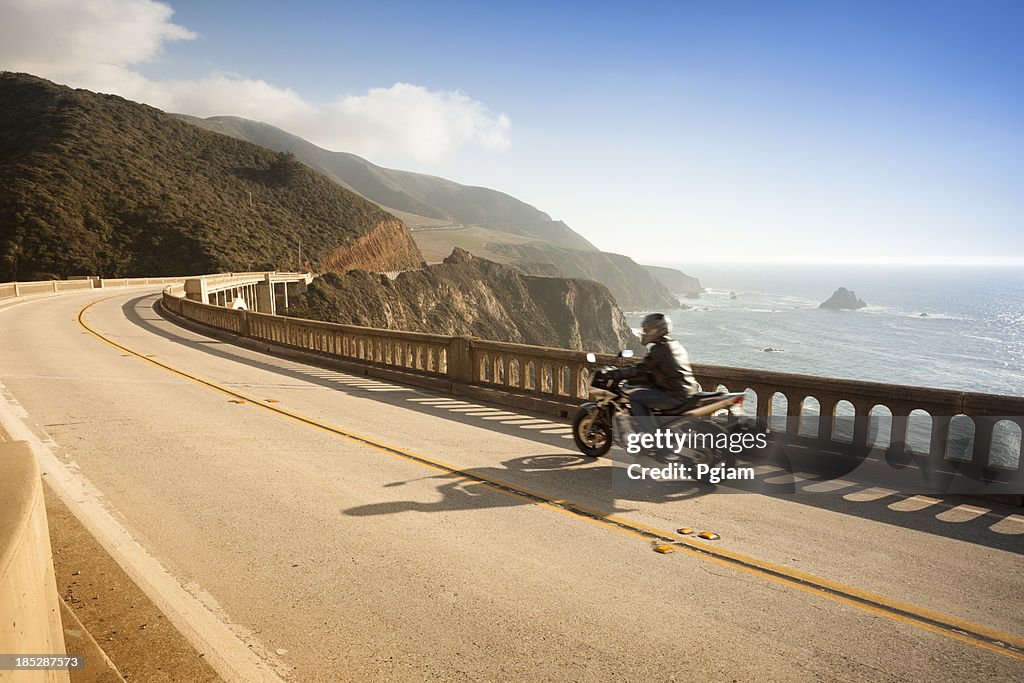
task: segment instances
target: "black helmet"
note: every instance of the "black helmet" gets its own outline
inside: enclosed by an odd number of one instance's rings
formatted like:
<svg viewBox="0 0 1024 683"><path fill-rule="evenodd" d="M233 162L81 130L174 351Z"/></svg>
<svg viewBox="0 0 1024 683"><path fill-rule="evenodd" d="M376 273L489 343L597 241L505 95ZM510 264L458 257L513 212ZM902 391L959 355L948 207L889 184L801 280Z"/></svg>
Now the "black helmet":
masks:
<svg viewBox="0 0 1024 683"><path fill-rule="evenodd" d="M672 329L672 324L670 319L662 313L651 313L644 317L641 324L641 343L645 345L654 342L671 333Z"/></svg>

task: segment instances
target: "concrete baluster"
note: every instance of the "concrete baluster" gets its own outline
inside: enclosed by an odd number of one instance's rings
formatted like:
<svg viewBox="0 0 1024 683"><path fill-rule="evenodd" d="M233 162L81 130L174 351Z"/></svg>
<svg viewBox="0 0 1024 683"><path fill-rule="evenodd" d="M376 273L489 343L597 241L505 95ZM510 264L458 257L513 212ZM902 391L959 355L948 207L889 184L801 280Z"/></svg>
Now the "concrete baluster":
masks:
<svg viewBox="0 0 1024 683"><path fill-rule="evenodd" d="M871 402L860 400L856 400L851 402L853 403L855 414L852 446L856 452L860 452L868 447L867 441L868 437L868 426L872 404Z"/></svg>
<svg viewBox="0 0 1024 683"><path fill-rule="evenodd" d="M757 400L755 415L756 425L758 429L768 429L771 415L771 401L773 393L769 388L759 385L751 387L756 394Z"/></svg>
<svg viewBox="0 0 1024 683"><path fill-rule="evenodd" d="M840 397L828 394L819 394L817 398L819 402L819 417L817 439L823 444L830 444L833 440L835 412Z"/></svg>
<svg viewBox="0 0 1024 683"><path fill-rule="evenodd" d="M910 405L901 403L897 403L889 407L892 412L892 421L890 441L889 447L887 453L890 457L895 456L903 456L908 453L907 442L907 432L909 424L909 415L912 409Z"/></svg>
<svg viewBox="0 0 1024 683"><path fill-rule="evenodd" d="M933 415L932 420L929 457L935 465L939 465L945 460L945 456L948 446L950 425L952 420L952 416L941 416Z"/></svg>
<svg viewBox="0 0 1024 683"><path fill-rule="evenodd" d="M787 400L786 436L790 439L795 439L799 437L801 419L803 411L803 402L807 395L783 392Z"/></svg>

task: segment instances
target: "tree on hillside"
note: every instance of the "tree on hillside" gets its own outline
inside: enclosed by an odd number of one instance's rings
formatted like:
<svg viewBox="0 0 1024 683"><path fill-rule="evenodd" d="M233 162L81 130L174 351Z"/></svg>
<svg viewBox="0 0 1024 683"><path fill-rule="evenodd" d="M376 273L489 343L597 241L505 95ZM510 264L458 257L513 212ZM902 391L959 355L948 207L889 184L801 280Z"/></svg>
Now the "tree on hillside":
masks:
<svg viewBox="0 0 1024 683"><path fill-rule="evenodd" d="M20 242L12 239L4 243L1 259L3 266L0 270L0 281L5 280L18 280L18 260L23 251Z"/></svg>
<svg viewBox="0 0 1024 683"><path fill-rule="evenodd" d="M272 181L283 186L289 186L296 180L302 169L302 164L291 151L278 153L270 163L269 170L269 174Z"/></svg>

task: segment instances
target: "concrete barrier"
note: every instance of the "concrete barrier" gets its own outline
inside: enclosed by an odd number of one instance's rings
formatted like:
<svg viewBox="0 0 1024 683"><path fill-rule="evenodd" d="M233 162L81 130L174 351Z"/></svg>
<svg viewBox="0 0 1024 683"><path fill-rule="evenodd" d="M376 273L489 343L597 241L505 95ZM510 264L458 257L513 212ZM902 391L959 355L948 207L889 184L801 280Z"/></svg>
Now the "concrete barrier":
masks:
<svg viewBox="0 0 1024 683"><path fill-rule="evenodd" d="M265 280L277 284L299 281L307 283L313 278L311 273L292 273L272 271L238 273L234 272L187 276L161 277L111 278L101 278L97 276L75 276L65 280L26 281L14 282L0 282L0 301L19 298L51 295L65 292L161 285L176 285L181 286L189 279L200 280L209 287L211 292L236 289L249 285L253 286ZM247 301L250 309L256 297L252 296L253 301Z"/></svg>
<svg viewBox="0 0 1024 683"><path fill-rule="evenodd" d="M85 291L96 289L121 288L158 285L170 285L184 282L185 277L122 278L108 279L89 276L79 276L63 280L30 281L20 282L6 282L0 283L0 301L25 297L44 296L68 292ZM216 274L201 277L225 277L233 274Z"/></svg>
<svg viewBox="0 0 1024 683"><path fill-rule="evenodd" d="M65 654L65 646L60 611L60 601L56 587L40 473L35 457L25 442L0 442L0 571L0 654ZM68 671L0 671L0 681L69 681Z"/></svg>

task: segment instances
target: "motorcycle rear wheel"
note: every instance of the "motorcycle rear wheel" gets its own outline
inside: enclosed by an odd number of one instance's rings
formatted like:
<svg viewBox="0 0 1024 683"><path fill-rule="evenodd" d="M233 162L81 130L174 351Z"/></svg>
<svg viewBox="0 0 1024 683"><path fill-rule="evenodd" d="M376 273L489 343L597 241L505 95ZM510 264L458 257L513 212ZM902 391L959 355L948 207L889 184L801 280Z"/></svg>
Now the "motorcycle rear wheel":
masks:
<svg viewBox="0 0 1024 683"><path fill-rule="evenodd" d="M596 458L605 455L611 448L613 444L612 426L606 422L602 413L598 410L591 411L581 408L574 417L572 428L573 439L579 451L585 455Z"/></svg>

